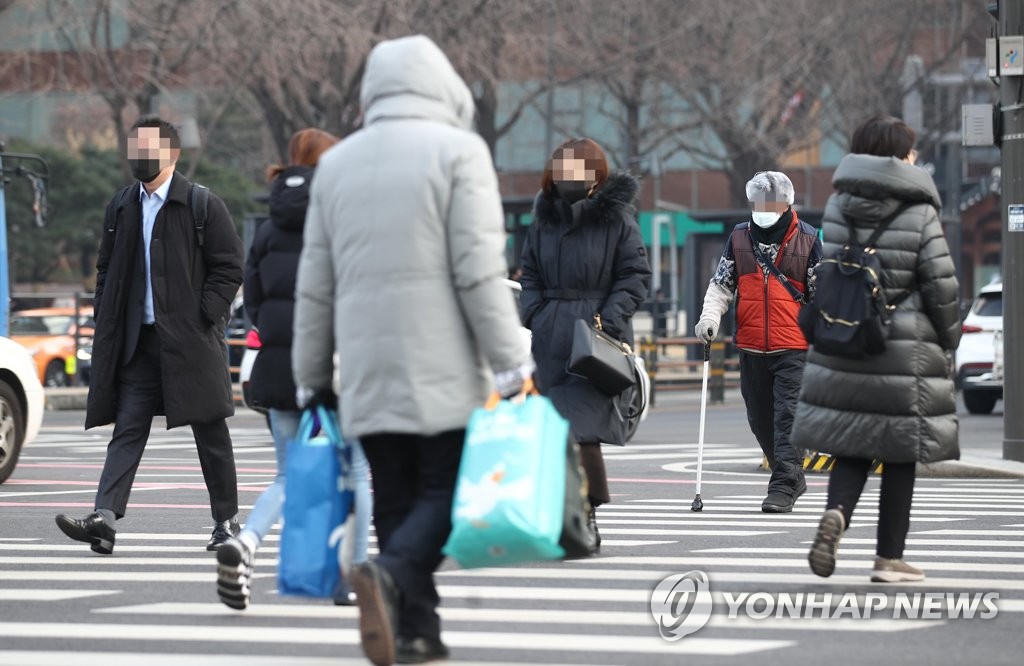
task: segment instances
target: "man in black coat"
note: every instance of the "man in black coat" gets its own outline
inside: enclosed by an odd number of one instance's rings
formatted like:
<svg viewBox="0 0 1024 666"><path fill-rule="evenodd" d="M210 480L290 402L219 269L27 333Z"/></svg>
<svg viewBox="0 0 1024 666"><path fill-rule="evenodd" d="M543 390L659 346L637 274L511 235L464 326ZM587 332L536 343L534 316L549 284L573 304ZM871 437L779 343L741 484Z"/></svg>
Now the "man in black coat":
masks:
<svg viewBox="0 0 1024 666"><path fill-rule="evenodd" d="M115 423L99 485L94 512L80 520L58 515L55 522L69 538L89 543L95 553L112 554L115 538L114 522L125 514L131 487L156 414L165 414L168 428L191 425L210 498L215 526L206 550L214 550L238 530L237 480L231 440L225 419L235 413L223 332L230 306L243 277L242 246L224 201L174 172L181 147L176 128L159 118L143 118L134 124L128 139L128 159L137 182L114 196L106 210L105 224L98 254L94 309L96 325L85 428Z"/></svg>

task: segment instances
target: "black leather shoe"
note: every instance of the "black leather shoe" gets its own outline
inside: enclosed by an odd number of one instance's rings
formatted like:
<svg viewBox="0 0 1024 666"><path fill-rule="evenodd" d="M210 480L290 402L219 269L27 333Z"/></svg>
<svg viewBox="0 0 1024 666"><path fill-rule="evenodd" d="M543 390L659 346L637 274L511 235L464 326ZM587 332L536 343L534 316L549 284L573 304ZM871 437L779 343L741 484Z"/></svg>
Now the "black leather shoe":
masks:
<svg viewBox="0 0 1024 666"><path fill-rule="evenodd" d="M207 551L216 551L220 545L224 543L229 539L239 534L240 530L240 526L236 517L230 520L221 522L215 524L211 537L206 547Z"/></svg>
<svg viewBox="0 0 1024 666"><path fill-rule="evenodd" d="M416 664L445 659L449 657L449 651L446 645L438 639L434 639L422 637L411 638L399 637L396 643L396 664Z"/></svg>
<svg viewBox="0 0 1024 666"><path fill-rule="evenodd" d="M100 554L112 554L115 542L116 530L104 520L100 513L94 512L82 519L74 519L61 514L56 516L56 524L67 536L75 540L90 544L93 551Z"/></svg>
<svg viewBox="0 0 1024 666"><path fill-rule="evenodd" d="M388 572L374 562L367 562L353 567L351 584L356 594L356 600L360 613L359 624L362 648L367 658L376 666L389 666L395 662L396 653L395 636L398 620L397 616L400 600L399 590Z"/></svg>

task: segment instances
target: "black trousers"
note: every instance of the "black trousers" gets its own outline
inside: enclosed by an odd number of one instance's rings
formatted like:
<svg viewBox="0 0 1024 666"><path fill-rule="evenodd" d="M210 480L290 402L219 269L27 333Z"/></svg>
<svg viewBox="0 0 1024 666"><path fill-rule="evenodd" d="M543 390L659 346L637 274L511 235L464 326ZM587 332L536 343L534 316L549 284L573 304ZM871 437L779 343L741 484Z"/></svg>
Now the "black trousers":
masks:
<svg viewBox="0 0 1024 666"><path fill-rule="evenodd" d="M745 402L748 420L751 429L769 463L772 472L768 492L778 492L792 497L804 479L803 464L803 452L795 450L790 441L790 437L806 359L806 351L795 350L771 354L754 354L740 351L741 393Z"/></svg>
<svg viewBox="0 0 1024 666"><path fill-rule="evenodd" d="M382 434L360 438L371 469L374 497L374 520L379 550L376 562L391 575L401 592L402 600L399 616L398 636L440 639L440 620L436 610L440 600L432 575L444 559L441 550L451 531L451 512L456 481L465 435L465 430L453 430L429 437L404 434Z"/></svg>
<svg viewBox="0 0 1024 666"><path fill-rule="evenodd" d="M888 559L902 559L910 523L910 516L916 469L916 463L883 463L877 532L876 556ZM847 529L851 523L852 516L870 472L872 461L867 459L838 457L830 474L828 492L827 509L838 508L844 513Z"/></svg>
<svg viewBox="0 0 1024 666"><path fill-rule="evenodd" d="M130 361L119 368L117 413L113 435L107 449L106 459L99 483L95 505L96 509L110 509L119 518L124 516L132 486L150 433L153 419L162 404L162 379L160 361L160 341L154 326L142 326L136 349ZM192 425L199 458L210 499L213 519L219 523L238 514L237 476L229 430L225 420L221 419L208 423Z"/></svg>
<svg viewBox="0 0 1024 666"><path fill-rule="evenodd" d="M588 498L591 506L595 508L611 501L606 468L601 449L601 444L593 442L580 442L580 462L586 476L588 488Z"/></svg>

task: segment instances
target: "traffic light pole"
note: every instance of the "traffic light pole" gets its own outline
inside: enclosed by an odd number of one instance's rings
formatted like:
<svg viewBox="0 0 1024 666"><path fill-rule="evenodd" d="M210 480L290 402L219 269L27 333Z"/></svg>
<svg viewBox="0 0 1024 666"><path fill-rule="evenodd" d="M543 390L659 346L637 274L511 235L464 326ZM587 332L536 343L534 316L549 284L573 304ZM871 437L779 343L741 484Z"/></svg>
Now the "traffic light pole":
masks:
<svg viewBox="0 0 1024 666"><path fill-rule="evenodd" d="M1024 205L1024 89L1024 77L1002 75L1000 79L1000 93L1002 128L1001 157L1002 205L1004 348L1004 424L1003 459L1024 461L1024 208L1015 208ZM1000 36L1015 36L1024 34L1024 0L1001 0L999 6Z"/></svg>

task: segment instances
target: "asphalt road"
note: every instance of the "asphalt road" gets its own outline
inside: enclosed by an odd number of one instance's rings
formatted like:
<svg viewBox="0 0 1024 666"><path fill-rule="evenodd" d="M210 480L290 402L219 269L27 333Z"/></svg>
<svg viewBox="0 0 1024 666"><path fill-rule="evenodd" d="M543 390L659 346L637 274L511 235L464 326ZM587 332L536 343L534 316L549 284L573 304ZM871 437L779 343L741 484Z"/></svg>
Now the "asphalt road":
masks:
<svg viewBox="0 0 1024 666"><path fill-rule="evenodd" d="M878 480L871 481L841 549L836 575L824 580L810 574L805 555L823 506L828 476L809 476L809 490L791 515L766 516L759 509L767 479L737 399L709 408L703 486L704 512L689 511L694 494L698 407L694 396L665 397L628 448L606 448L614 499L598 517L605 543L600 557L585 561L544 563L505 570L460 571L449 565L438 575L443 597L444 636L456 663L521 664L748 664L755 660L789 664L931 663L1018 664L1024 621L1024 482L980 479L920 479L918 483L906 559L927 571L926 582L895 586L870 584ZM240 614L218 604L213 557L203 549L213 522L189 430L154 430L113 555L105 558L64 537L52 522L55 513L89 513L110 429L82 432L80 412L50 412L38 442L25 451L13 478L0 488L0 664L7 666L87 664L163 666L173 664L362 664L354 611L322 601L278 597L274 591L275 534L260 553L252 607ZM695 633L671 642L662 639L650 608L651 592L667 575L706 572L713 602L711 620ZM232 420L242 504L247 508L273 474L273 454L262 417L245 411ZM996 617L893 619L891 608L900 592L962 595L999 594ZM754 615L785 593L833 597L809 619L749 617L745 605L730 619L728 603L742 593L761 594ZM1001 446L1001 418L963 416L963 448ZM867 619L834 614L844 592L883 595L888 608Z"/></svg>

